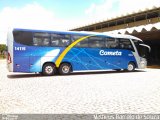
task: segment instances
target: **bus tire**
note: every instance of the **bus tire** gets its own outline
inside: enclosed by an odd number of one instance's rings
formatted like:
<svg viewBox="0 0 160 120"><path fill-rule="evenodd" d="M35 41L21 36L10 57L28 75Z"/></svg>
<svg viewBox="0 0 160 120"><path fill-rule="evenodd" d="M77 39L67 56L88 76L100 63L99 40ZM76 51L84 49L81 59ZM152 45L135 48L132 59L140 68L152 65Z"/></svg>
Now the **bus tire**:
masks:
<svg viewBox="0 0 160 120"><path fill-rule="evenodd" d="M129 62L127 67L127 71L130 72L134 71L136 66L135 65L133 62Z"/></svg>
<svg viewBox="0 0 160 120"><path fill-rule="evenodd" d="M58 71L59 69L59 74L63 75L67 75L70 74L71 70L72 72L72 66L68 63L62 63L59 68Z"/></svg>
<svg viewBox="0 0 160 120"><path fill-rule="evenodd" d="M51 76L55 74L56 72L56 68L54 64L50 63L46 63L45 65L44 63L42 70L42 74L46 76Z"/></svg>

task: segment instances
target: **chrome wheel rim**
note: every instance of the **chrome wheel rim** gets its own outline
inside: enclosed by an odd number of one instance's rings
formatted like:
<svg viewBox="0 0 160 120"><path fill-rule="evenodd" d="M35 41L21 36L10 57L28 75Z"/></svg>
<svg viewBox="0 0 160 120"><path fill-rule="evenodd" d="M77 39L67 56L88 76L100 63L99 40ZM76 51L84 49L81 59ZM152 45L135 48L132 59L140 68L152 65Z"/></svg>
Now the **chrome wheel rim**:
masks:
<svg viewBox="0 0 160 120"><path fill-rule="evenodd" d="M45 72L48 74L54 73L53 72L53 67L52 66L48 66L45 68Z"/></svg>
<svg viewBox="0 0 160 120"><path fill-rule="evenodd" d="M135 67L131 64L129 64L128 67L128 71L132 71L134 68Z"/></svg>
<svg viewBox="0 0 160 120"><path fill-rule="evenodd" d="M69 73L70 69L70 67L65 65L65 66L62 67L62 72L65 73Z"/></svg>

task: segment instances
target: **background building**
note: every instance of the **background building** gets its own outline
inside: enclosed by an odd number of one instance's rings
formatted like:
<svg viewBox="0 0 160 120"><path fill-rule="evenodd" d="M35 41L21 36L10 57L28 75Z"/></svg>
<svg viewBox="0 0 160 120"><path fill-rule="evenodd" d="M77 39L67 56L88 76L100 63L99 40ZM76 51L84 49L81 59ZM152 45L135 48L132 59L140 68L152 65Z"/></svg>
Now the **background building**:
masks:
<svg viewBox="0 0 160 120"><path fill-rule="evenodd" d="M151 47L151 53L148 57L148 61L149 65L160 65L160 9L159 7L157 8L155 7L151 9L147 9L143 11L140 11L136 13L131 13L127 15L114 18L104 21L77 28L72 29L72 31L89 31L102 32L106 32L122 34L130 34L136 36L140 38L147 44Z"/></svg>

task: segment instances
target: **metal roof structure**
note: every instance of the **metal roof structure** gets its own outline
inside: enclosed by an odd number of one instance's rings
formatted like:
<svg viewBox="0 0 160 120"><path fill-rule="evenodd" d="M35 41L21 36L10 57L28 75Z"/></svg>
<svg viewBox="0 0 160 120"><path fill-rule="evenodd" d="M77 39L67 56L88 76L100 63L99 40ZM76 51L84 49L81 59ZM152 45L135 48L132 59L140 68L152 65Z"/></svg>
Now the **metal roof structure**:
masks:
<svg viewBox="0 0 160 120"><path fill-rule="evenodd" d="M121 15L120 17L108 19L108 20L96 23L95 23L88 25L73 29L70 31L91 31L102 32L113 31L117 33L117 32L124 33L141 32L146 31L159 29L159 24L156 24L160 22L160 7L152 7L154 8L139 10L139 11L135 13L136 12L129 13L131 14ZM117 31L118 30L120 31Z"/></svg>
<svg viewBox="0 0 160 120"><path fill-rule="evenodd" d="M128 28L116 30L110 31L107 32L109 33L113 33L116 34L114 33L119 34L136 34L141 32L141 33L145 32L154 31L160 30L160 22L158 23L150 24L137 26L135 27Z"/></svg>

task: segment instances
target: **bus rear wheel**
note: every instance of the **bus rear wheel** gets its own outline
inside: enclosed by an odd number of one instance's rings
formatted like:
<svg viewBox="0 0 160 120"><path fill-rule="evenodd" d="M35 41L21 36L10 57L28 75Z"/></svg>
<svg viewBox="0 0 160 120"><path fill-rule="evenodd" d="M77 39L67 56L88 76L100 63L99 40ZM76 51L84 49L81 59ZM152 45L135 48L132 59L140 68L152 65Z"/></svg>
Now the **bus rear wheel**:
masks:
<svg viewBox="0 0 160 120"><path fill-rule="evenodd" d="M51 76L55 74L56 72L56 68L54 64L50 63L46 63L43 67L42 70L42 74L46 76Z"/></svg>
<svg viewBox="0 0 160 120"><path fill-rule="evenodd" d="M59 68L59 73L62 75L66 75L71 73L72 69L71 65L68 63L62 63Z"/></svg>
<svg viewBox="0 0 160 120"><path fill-rule="evenodd" d="M129 63L127 67L127 71L131 72L135 70L135 64L133 62L129 62Z"/></svg>

